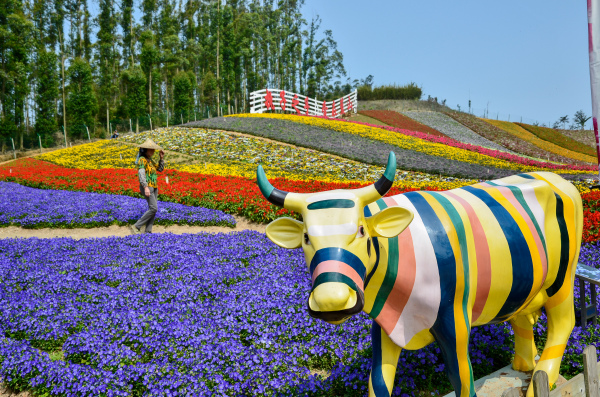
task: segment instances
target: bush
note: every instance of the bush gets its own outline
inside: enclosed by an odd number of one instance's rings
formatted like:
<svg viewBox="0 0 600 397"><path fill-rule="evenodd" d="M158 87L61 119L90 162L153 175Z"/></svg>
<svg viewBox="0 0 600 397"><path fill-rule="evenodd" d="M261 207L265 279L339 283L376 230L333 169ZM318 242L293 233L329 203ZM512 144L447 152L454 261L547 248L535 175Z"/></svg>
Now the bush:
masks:
<svg viewBox="0 0 600 397"><path fill-rule="evenodd" d="M357 92L358 96L358 100L364 101L369 100L381 100L385 99L408 100L417 100L421 99L422 93L422 88L418 87L413 81L411 83L403 86L391 85L376 87L372 89L370 85L365 85L358 87Z"/></svg>

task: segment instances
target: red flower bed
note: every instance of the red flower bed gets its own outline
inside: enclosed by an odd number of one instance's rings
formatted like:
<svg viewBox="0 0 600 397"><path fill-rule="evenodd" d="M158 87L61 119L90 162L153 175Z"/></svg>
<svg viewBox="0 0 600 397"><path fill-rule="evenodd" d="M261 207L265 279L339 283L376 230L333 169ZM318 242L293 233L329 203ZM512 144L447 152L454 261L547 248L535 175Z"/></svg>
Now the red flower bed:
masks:
<svg viewBox="0 0 600 397"><path fill-rule="evenodd" d="M159 175L159 199L189 205L217 209L232 214L244 216L253 221L266 223L284 214L292 215L288 210L275 207L264 199L254 179L238 177L224 177L171 170L167 170ZM25 185L39 188L95 192L135 196L139 196L139 186L135 169L115 169L85 170L66 168L39 160L26 158L20 159L8 166L0 167L0 180L16 182ZM582 195L584 210L584 226L583 239L587 242L600 240L600 192L595 191ZM359 183L337 183L293 181L277 178L270 181L273 185L282 190L304 193L338 189L351 189L367 186ZM401 189L394 187L388 194L392 195L420 189ZM441 190L430 186L427 190ZM169 185L165 181L165 176L169 177Z"/></svg>
<svg viewBox="0 0 600 397"><path fill-rule="evenodd" d="M447 136L440 132L428 126L418 122L406 116L394 111L388 110L364 110L359 112L359 113L378 120L393 127L425 133L431 135L448 138Z"/></svg>

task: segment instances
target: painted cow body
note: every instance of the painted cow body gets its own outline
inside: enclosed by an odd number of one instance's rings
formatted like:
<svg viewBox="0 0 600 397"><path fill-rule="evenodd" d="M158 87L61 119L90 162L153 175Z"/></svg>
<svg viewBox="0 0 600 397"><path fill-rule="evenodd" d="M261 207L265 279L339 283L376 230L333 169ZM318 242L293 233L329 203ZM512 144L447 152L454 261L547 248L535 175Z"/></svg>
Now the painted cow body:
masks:
<svg viewBox="0 0 600 397"><path fill-rule="evenodd" d="M304 223L282 217L267 226L267 236L283 248L303 248L314 285L307 303L310 315L337 325L362 310L372 317L373 364L369 385L370 396L390 396L401 349L419 349L436 340L441 348L448 375L458 396L475 396L474 382L468 351L470 327L510 320L515 334L515 356L513 367L521 371L543 370L548 373L551 385L556 382L563 353L574 324L573 283L582 235L582 203L577 189L558 175L544 172L523 174L443 192L411 192L381 199L391 186L395 172L395 156L391 152L385 175L375 185L355 190L341 190L310 194L287 193L272 188L259 167L258 182L264 194L271 202L302 213ZM548 316L548 340L537 365L533 328L543 306Z"/></svg>

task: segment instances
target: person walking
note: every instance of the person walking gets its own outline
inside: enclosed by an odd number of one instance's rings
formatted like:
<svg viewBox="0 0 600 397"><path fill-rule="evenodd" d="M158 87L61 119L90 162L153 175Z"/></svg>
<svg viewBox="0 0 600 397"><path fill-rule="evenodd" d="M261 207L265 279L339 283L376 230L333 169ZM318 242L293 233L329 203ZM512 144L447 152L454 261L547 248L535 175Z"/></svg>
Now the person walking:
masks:
<svg viewBox="0 0 600 397"><path fill-rule="evenodd" d="M162 172L164 169L164 150L149 138L143 144L139 145L139 151L135 162L138 167L138 176L140 184L140 193L144 196L148 203L148 209L134 225L129 225L133 234L141 234L141 227L145 225L145 233L151 233L153 224L158 207L157 202L158 193L157 172ZM157 149L159 152L160 158L158 165L151 159Z"/></svg>

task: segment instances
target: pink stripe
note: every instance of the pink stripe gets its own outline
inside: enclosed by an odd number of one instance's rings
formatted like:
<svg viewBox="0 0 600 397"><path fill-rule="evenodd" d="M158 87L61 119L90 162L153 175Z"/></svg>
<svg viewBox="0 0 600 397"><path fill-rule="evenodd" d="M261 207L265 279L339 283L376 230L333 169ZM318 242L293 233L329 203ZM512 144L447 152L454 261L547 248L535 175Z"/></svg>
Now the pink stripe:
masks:
<svg viewBox="0 0 600 397"><path fill-rule="evenodd" d="M313 273L312 278L313 284L318 275L329 272L340 273L352 279L361 290L364 290L364 283L362 279L356 271L350 266L340 261L332 260L328 260L322 262L318 264Z"/></svg>
<svg viewBox="0 0 600 397"><path fill-rule="evenodd" d="M389 336L395 328L412 292L414 286L416 275L416 262L412 237L409 227L398 236L398 250L401 259L398 264L398 271L394 285L380 313L377 317L377 322Z"/></svg>
<svg viewBox="0 0 600 397"><path fill-rule="evenodd" d="M497 189L513 206L519 213L525 221L530 230L535 242L538 252L541 256L542 268L543 274L542 279L542 283L546 279L547 269L547 261L546 254L539 236L535 227L531 219L525 210L518 201L515 197L511 190L506 187L498 186L491 186L486 183L482 184L495 189Z"/></svg>
<svg viewBox="0 0 600 397"><path fill-rule="evenodd" d="M472 322L474 323L480 316L485 306L491 287L491 261L488 242L486 234L473 208L466 200L452 192L449 191L444 194L455 199L460 203L467 213L471 227L473 235L475 247L477 264L477 287L475 300L472 312Z"/></svg>
<svg viewBox="0 0 600 397"><path fill-rule="evenodd" d="M589 52L591 53L593 50L593 39L592 30L593 28L591 23L588 23L588 36Z"/></svg>

